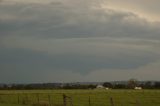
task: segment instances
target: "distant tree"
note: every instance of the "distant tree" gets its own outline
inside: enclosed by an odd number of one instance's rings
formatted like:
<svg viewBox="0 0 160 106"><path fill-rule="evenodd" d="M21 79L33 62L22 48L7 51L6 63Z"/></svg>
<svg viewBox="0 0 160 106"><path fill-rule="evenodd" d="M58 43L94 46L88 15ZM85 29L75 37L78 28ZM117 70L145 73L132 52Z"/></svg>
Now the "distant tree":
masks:
<svg viewBox="0 0 160 106"><path fill-rule="evenodd" d="M138 84L138 80L136 79L130 79L128 82L128 88L132 89L136 87Z"/></svg>
<svg viewBox="0 0 160 106"><path fill-rule="evenodd" d="M115 84L114 87L114 89L125 89L126 87L126 85L124 84Z"/></svg>
<svg viewBox="0 0 160 106"><path fill-rule="evenodd" d="M150 81L147 81L146 83L145 81L144 88L151 89L154 87Z"/></svg>
<svg viewBox="0 0 160 106"><path fill-rule="evenodd" d="M155 82L154 88L159 89L160 89L160 82Z"/></svg>
<svg viewBox="0 0 160 106"><path fill-rule="evenodd" d="M88 89L92 89L96 88L96 85L88 85Z"/></svg>
<svg viewBox="0 0 160 106"><path fill-rule="evenodd" d="M114 86L110 83L108 82L106 82L104 83L103 84L104 87L112 88Z"/></svg>
<svg viewBox="0 0 160 106"><path fill-rule="evenodd" d="M69 84L67 84L62 87L65 89L71 89L73 87Z"/></svg>
<svg viewBox="0 0 160 106"><path fill-rule="evenodd" d="M6 84L5 84L3 85L3 89L7 89L5 90L9 89L8 85Z"/></svg>

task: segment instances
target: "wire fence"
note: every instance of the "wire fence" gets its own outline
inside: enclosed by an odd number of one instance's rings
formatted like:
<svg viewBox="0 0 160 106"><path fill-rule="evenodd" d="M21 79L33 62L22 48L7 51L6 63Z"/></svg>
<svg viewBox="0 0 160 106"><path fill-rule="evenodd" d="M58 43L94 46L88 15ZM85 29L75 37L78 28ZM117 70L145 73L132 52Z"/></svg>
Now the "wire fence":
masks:
<svg viewBox="0 0 160 106"><path fill-rule="evenodd" d="M152 103L153 105L154 106L160 106L160 92L155 92L149 93L151 92L146 92L140 91L142 92L136 92L137 94L123 91L125 92L118 93L120 92L113 92L87 93L66 93L68 94L60 93L22 93L4 94L0 94L0 103L9 104L29 105L32 106L151 106Z"/></svg>

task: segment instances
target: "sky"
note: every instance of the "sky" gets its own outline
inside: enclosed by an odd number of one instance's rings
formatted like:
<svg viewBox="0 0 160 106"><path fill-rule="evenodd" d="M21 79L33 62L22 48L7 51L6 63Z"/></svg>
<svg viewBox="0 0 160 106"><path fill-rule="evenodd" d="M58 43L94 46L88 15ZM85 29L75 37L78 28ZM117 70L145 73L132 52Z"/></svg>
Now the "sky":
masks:
<svg viewBox="0 0 160 106"><path fill-rule="evenodd" d="M160 0L0 0L0 83L34 83L57 82L83 82L128 80L132 78L139 80L160 80L160 12L159 14L160 6Z"/></svg>

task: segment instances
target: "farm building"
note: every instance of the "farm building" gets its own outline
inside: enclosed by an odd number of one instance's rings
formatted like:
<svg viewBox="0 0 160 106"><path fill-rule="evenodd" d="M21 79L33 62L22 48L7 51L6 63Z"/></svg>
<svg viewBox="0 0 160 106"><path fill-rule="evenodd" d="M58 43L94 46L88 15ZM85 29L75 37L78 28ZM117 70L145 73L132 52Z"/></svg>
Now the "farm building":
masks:
<svg viewBox="0 0 160 106"><path fill-rule="evenodd" d="M142 90L142 87L136 87L133 89L138 90Z"/></svg>
<svg viewBox="0 0 160 106"><path fill-rule="evenodd" d="M96 89L97 88L98 89L102 89L106 88L102 85L97 85Z"/></svg>
<svg viewBox="0 0 160 106"><path fill-rule="evenodd" d="M104 89L108 90L111 89L107 87Z"/></svg>

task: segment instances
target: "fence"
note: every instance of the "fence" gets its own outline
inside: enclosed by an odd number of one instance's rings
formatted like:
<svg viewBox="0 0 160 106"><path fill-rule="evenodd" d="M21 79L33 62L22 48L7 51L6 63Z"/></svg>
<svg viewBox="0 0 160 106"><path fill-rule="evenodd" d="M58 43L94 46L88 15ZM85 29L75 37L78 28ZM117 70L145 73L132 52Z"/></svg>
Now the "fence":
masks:
<svg viewBox="0 0 160 106"><path fill-rule="evenodd" d="M32 94L32 96L27 94L0 94L0 103L13 104L31 105L36 106L40 105L41 106L41 105L46 106L78 106L82 104L80 104L78 105L77 103L73 104L73 98L64 94L62 94L62 98L60 97L58 97L54 98L54 96L50 94L46 95L42 94ZM83 99L79 100L84 103L85 101L86 106L91 106L96 104L96 103L95 101L94 103L89 95L88 98L84 98L87 100L81 100ZM110 106L115 106L113 100L112 96L110 99Z"/></svg>
<svg viewBox="0 0 160 106"><path fill-rule="evenodd" d="M131 92L127 92L123 91L125 92L100 92L92 93L88 92L80 93L69 93L63 94L65 93L18 93L0 94L0 103L3 104L18 104L22 106L28 105L31 106L145 106L145 104L152 104L156 106L156 105L160 104L159 97L160 99L160 92L156 93L152 92L152 93L142 91L140 92L134 92L138 94L129 93Z"/></svg>

